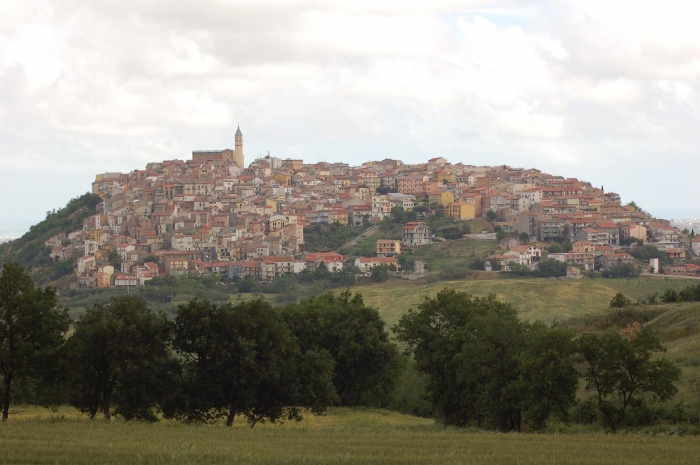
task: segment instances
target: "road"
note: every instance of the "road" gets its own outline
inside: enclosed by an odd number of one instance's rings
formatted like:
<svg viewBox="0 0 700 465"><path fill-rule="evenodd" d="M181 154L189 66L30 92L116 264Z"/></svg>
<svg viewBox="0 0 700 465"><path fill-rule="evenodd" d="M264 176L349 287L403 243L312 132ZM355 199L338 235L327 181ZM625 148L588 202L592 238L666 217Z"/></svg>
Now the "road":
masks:
<svg viewBox="0 0 700 465"><path fill-rule="evenodd" d="M360 241L373 234L377 231L379 230L379 226L373 226L359 236L351 241L343 245L341 248L342 249L348 248L353 246Z"/></svg>
<svg viewBox="0 0 700 465"><path fill-rule="evenodd" d="M487 233L483 234L479 233L481 234L467 234L463 236L465 237L478 240L497 240L496 233Z"/></svg>

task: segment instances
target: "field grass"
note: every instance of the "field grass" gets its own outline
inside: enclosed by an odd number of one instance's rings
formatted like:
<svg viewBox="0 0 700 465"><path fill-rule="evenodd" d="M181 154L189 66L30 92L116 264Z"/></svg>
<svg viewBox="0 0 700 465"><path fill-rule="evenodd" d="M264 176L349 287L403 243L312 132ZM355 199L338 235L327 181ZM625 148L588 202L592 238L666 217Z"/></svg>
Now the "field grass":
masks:
<svg viewBox="0 0 700 465"><path fill-rule="evenodd" d="M677 398L687 400L700 414L700 303L692 303L676 304L662 307L668 307L670 309L648 323L651 327L659 331L661 340L667 351L665 356L679 365L683 369L682 377L678 385L679 391Z"/></svg>
<svg viewBox="0 0 700 465"><path fill-rule="evenodd" d="M458 239L417 247L410 254L411 258L424 261L429 265L431 270L438 271L450 266L462 266L466 267L470 266L474 259L481 258L494 252L497 245L495 241L486 241L471 239Z"/></svg>
<svg viewBox="0 0 700 465"><path fill-rule="evenodd" d="M377 308L389 327L397 323L400 317L410 308L420 304L425 296L434 297L438 291L446 287L483 296L493 293L500 299L509 303L520 312L522 318L531 321L539 320L550 322L556 319L560 321L607 308L611 299L618 291L633 299L644 298L650 293L661 292L667 288L681 289L693 283L683 280L657 278L560 280L525 278L519 279L499 279L485 273L479 273L476 278L487 278L455 281L445 281L427 284L402 280L392 280L381 284L355 286L350 290L362 293L366 302Z"/></svg>
<svg viewBox="0 0 700 465"><path fill-rule="evenodd" d="M3 463L65 464L102 463L386 463L538 464L545 463L606 464L666 463L671 464L696 463L700 448L698 438L662 435L622 434L616 436L598 433L566 434L502 434L443 428L428 420L380 410L331 409L328 415L308 418L299 423L288 423L281 425L260 425L251 429L238 420L230 430L219 425L188 425L169 422L154 424L88 421L67 407L53 413L41 408L20 406L13 409L9 421L0 426L0 445Z"/></svg>

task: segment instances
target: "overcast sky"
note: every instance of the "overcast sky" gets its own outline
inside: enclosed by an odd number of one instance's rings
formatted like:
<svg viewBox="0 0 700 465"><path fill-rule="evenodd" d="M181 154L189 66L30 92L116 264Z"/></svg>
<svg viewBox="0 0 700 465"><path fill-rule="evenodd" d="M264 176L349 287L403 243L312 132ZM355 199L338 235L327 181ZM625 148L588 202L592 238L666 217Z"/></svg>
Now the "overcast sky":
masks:
<svg viewBox="0 0 700 465"><path fill-rule="evenodd" d="M141 170L148 161L189 157L193 149L233 148L236 125L241 124L247 164L260 154L356 164L385 156L416 163L438 155L452 162L536 167L550 173L583 179L623 196L662 218L700 217L700 80L700 2L673 0L472 1L468 0L252 0L248 1L206 0L3 0L0 4L0 225L0 236L24 230L72 198L89 190L96 172Z"/></svg>

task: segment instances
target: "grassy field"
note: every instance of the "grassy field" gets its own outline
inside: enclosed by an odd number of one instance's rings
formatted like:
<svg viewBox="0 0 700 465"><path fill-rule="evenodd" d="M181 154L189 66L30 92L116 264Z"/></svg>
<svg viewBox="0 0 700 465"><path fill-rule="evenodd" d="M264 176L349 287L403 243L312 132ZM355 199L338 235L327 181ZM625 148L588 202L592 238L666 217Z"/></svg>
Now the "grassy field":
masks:
<svg viewBox="0 0 700 465"><path fill-rule="evenodd" d="M438 271L450 266L459 266L470 267L475 258L482 258L487 255L494 253L497 245L495 241L485 241L470 239L460 239L458 240L439 242L432 244L415 248L410 255L414 259L423 261L429 264L431 270Z"/></svg>
<svg viewBox="0 0 700 465"><path fill-rule="evenodd" d="M477 276L489 279L474 279L455 281L446 281L427 284L401 280L393 280L377 285L366 285L353 287L352 291L362 293L366 302L377 308L389 327L395 324L398 320L410 307L419 305L426 296L434 297L438 291L446 287L479 295L496 294L498 298L509 303L520 312L522 318L532 321L539 320L550 322L555 319L559 321L606 308L614 295L619 291L633 299L643 298L654 292L661 292L667 288L680 289L694 283L687 280L658 278L618 279L553 280L547 279L498 279L482 273Z"/></svg>
<svg viewBox="0 0 700 465"><path fill-rule="evenodd" d="M550 463L599 464L628 464L647 463L670 464L697 463L700 445L696 437L681 437L664 435L624 434L614 436L592 432L577 434L500 434L441 428L432 421L379 410L332 409L327 416L308 418L299 423L279 425L261 425L251 430L239 420L230 430L218 425L188 425L166 422L155 424L89 421L67 408L55 413L35 407L18 407L13 409L10 421L0 426L0 445L3 463L63 464L102 463L387 463L535 464Z"/></svg>

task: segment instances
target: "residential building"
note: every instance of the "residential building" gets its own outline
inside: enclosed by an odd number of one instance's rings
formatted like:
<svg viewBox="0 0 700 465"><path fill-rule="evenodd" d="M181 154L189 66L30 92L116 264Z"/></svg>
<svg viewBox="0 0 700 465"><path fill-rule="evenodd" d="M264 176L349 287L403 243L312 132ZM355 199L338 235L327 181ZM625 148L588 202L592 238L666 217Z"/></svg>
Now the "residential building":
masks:
<svg viewBox="0 0 700 465"><path fill-rule="evenodd" d="M376 255L379 257L398 256L401 252L401 241L397 240L383 239L379 239L376 243Z"/></svg>
<svg viewBox="0 0 700 465"><path fill-rule="evenodd" d="M423 245L431 243L430 237L431 235L431 230L422 222L408 222L403 228L402 243L410 247Z"/></svg>

